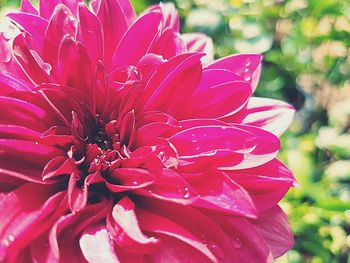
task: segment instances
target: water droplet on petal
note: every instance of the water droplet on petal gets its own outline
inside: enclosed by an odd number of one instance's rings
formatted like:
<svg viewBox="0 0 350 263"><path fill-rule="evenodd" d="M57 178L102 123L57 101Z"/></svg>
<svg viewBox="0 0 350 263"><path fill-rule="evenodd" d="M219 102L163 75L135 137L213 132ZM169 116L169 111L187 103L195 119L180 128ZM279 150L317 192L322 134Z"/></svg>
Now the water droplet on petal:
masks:
<svg viewBox="0 0 350 263"><path fill-rule="evenodd" d="M232 238L232 243L235 248L237 249L241 247L242 245L242 244L239 238L234 238L233 240Z"/></svg>
<svg viewBox="0 0 350 263"><path fill-rule="evenodd" d="M249 67L251 64L251 62L248 58L245 64L246 67Z"/></svg>

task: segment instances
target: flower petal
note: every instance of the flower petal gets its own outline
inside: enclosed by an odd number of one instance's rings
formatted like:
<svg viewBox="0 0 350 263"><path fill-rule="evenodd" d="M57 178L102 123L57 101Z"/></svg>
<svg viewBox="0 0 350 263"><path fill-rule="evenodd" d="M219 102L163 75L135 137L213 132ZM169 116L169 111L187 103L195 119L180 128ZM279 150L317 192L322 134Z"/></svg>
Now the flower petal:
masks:
<svg viewBox="0 0 350 263"><path fill-rule="evenodd" d="M154 39L159 33L159 28L162 18L161 14L158 12L150 12L139 18L131 27L123 37L114 53L112 62L113 68L127 66L132 65L136 66L139 61L149 50L152 43ZM128 52L129 50L133 50L133 53Z"/></svg>
<svg viewBox="0 0 350 263"><path fill-rule="evenodd" d="M284 102L272 99L260 98L253 97L249 101L246 108L231 117L228 117L225 121L236 123L242 123L250 125L259 127L272 133L279 136L286 130L292 121L295 110L292 106Z"/></svg>
<svg viewBox="0 0 350 263"><path fill-rule="evenodd" d="M226 69L238 75L242 78L241 80L249 82L252 86L252 90L255 90L259 80L260 75L262 55L258 54L237 54L217 60L210 64L205 68L210 69Z"/></svg>
<svg viewBox="0 0 350 263"><path fill-rule="evenodd" d="M157 248L159 244L159 240L153 237L148 237L143 234L140 228L137 217L135 211L135 205L128 197L124 197L114 206L112 211L110 215L107 215L107 228L112 236L116 244L126 250L133 253L142 254L149 253L153 251Z"/></svg>
<svg viewBox="0 0 350 263"><path fill-rule="evenodd" d="M213 61L214 59L214 47L212 39L208 36L202 33L187 33L181 35L181 39L184 41L188 52L202 52L206 54L202 59L203 64L207 64Z"/></svg>
<svg viewBox="0 0 350 263"><path fill-rule="evenodd" d="M85 258L89 263L103 262L108 263L118 263L120 262L115 252L112 243L114 242L110 238L106 228L102 226L92 226L86 229L85 229L81 236L79 240L80 247Z"/></svg>
<svg viewBox="0 0 350 263"><path fill-rule="evenodd" d="M30 0L22 0L21 3L21 11L26 13L35 14L33 15L38 15L38 12L31 2Z"/></svg>
<svg viewBox="0 0 350 263"><path fill-rule="evenodd" d="M275 258L280 257L294 246L294 238L292 233L286 216L279 206L275 207L262 213L261 213L258 220L250 220L255 226L257 230L263 237L274 257Z"/></svg>

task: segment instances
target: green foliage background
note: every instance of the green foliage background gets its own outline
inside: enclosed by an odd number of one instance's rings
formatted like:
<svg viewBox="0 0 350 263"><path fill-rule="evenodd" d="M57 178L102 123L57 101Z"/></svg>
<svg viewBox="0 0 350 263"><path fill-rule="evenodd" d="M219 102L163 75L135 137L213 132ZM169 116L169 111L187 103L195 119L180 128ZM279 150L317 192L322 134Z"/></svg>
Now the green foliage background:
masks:
<svg viewBox="0 0 350 263"><path fill-rule="evenodd" d="M194 31L203 31L214 39L216 58L238 52L264 53L264 63L261 81L255 95L287 100L299 110L289 131L283 137L283 148L279 157L293 170L300 184L300 188L292 189L281 204L288 215L296 240L295 248L277 262L284 263L297 263L301 262L322 263L350 263L350 103L350 0L173 0L180 12L183 32ZM147 0L131 0L138 13L157 1ZM9 6L19 6L19 0L0 0L0 13Z"/></svg>

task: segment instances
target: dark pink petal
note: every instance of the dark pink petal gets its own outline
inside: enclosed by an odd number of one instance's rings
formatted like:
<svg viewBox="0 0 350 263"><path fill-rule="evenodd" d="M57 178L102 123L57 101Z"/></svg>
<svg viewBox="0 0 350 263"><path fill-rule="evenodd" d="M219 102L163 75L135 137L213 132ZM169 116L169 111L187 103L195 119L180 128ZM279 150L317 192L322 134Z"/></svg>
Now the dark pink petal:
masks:
<svg viewBox="0 0 350 263"><path fill-rule="evenodd" d="M49 63L53 66L57 65L58 54L60 45L63 39L66 35L75 36L77 28L77 22L75 18L69 9L64 5L58 5L54 10L54 12L50 20L45 34L44 41L43 57L45 61ZM54 3L50 1L51 4ZM47 4L42 4L45 6Z"/></svg>
<svg viewBox="0 0 350 263"><path fill-rule="evenodd" d="M196 53L198 54L185 54L174 57L167 62L163 64L161 68L155 73L145 88L141 98L141 104L145 103L144 109L145 111L152 110L161 110L170 113L179 111L179 107L183 102L184 98L188 98L192 93L199 81L201 74L202 67L201 66L200 59L204 54ZM169 101L167 98L173 98Z"/></svg>
<svg viewBox="0 0 350 263"><path fill-rule="evenodd" d="M273 258L268 246L265 242L265 237L263 237L247 219L240 217L232 217L220 215L211 215L212 220L218 223L228 236L230 236L231 246L235 261L244 263L259 262L273 263ZM259 221L260 217L256 220Z"/></svg>
<svg viewBox="0 0 350 263"><path fill-rule="evenodd" d="M17 91L29 91L33 89L34 85L25 81L20 78L17 78L13 75L8 74L4 73L5 74L0 73L0 95L3 96L9 95L11 93Z"/></svg>
<svg viewBox="0 0 350 263"><path fill-rule="evenodd" d="M210 69L225 69L233 72L241 77L243 81L248 81L251 85L254 91L259 81L260 73L262 56L258 54L237 54L217 60L210 64L205 68Z"/></svg>
<svg viewBox="0 0 350 263"><path fill-rule="evenodd" d="M119 1L115 0L102 0L96 2L98 10L96 13L102 25L104 41L104 61L107 68L109 68L112 60L112 58L119 43L128 29L128 25L127 20L123 12L122 6L120 5ZM135 50L130 47L133 51Z"/></svg>
<svg viewBox="0 0 350 263"><path fill-rule="evenodd" d="M39 140L41 133L38 132L22 126L14 125L8 125L0 124L0 138L3 139L16 139L23 140L34 141L34 142Z"/></svg>
<svg viewBox="0 0 350 263"><path fill-rule="evenodd" d="M81 188L78 184L80 183L77 181L82 180L80 173L72 172L70 176L67 190L69 207L72 212L75 213L79 211L84 209L87 204L88 194L88 189L89 185L88 180L88 176L84 181L83 185Z"/></svg>
<svg viewBox="0 0 350 263"><path fill-rule="evenodd" d="M54 158L47 163L43 169L42 173L42 177L44 181L46 180L55 179L60 176L65 175L69 175L73 172L78 172L78 170L72 159L70 159L65 156L60 156L62 157L58 157Z"/></svg>
<svg viewBox="0 0 350 263"><path fill-rule="evenodd" d="M139 224L137 216L135 212L135 204L127 197L123 197L113 208L110 214L107 215L107 228L115 243L122 248L130 252L138 254L142 254L149 253L157 249L160 241L153 237L148 237L142 233Z"/></svg>
<svg viewBox="0 0 350 263"><path fill-rule="evenodd" d="M164 58L169 59L174 56L184 53L186 49L185 48L178 33L176 33L171 29L167 29L169 30L164 31L161 35L154 43L150 51L152 53L158 54L163 56Z"/></svg>
<svg viewBox="0 0 350 263"><path fill-rule="evenodd" d="M75 15L77 14L78 4L83 1L81 0L54 0L50 1L40 0L39 6L40 12L40 16L45 17L43 18L49 19L54 11L54 10L58 5L62 5L62 4L69 8L71 12Z"/></svg>
<svg viewBox="0 0 350 263"><path fill-rule="evenodd" d="M194 202L198 196L198 194L181 176L181 175L170 169L155 169L149 171L156 175L156 178L153 184L143 189L137 190L136 192L141 195L148 196L158 199L163 200L174 202L182 204L190 204Z"/></svg>
<svg viewBox="0 0 350 263"><path fill-rule="evenodd" d="M224 120L229 122L238 123L242 123L250 125L259 127L279 136L285 131L292 121L295 110L292 106L286 103L277 100L262 98L254 98L256 97L250 99L248 103L246 108L245 108L237 114L231 116Z"/></svg>
<svg viewBox="0 0 350 263"><path fill-rule="evenodd" d="M178 33L180 28L180 19L177 11L174 4L170 2L166 3L160 3L160 4L152 6L147 10L144 12L147 13L154 11L157 11L161 13L162 13L163 19L162 26L164 31L169 29L175 32L176 33Z"/></svg>
<svg viewBox="0 0 350 263"><path fill-rule="evenodd" d="M249 84L245 82L233 81L214 86L207 89L203 89L199 92L192 96L182 105L182 109L178 114L182 119L195 118L220 118L229 115L233 114L241 109L249 99L251 95L251 88Z"/></svg>
<svg viewBox="0 0 350 263"><path fill-rule="evenodd" d="M26 74L33 82L38 84L45 82L51 82L50 71L51 69L49 65L44 62L38 54L34 51L29 49L27 42L28 37L23 34L19 34L15 39L13 43L13 51L16 58L23 70Z"/></svg>
<svg viewBox="0 0 350 263"><path fill-rule="evenodd" d="M298 185L291 171L282 163L276 159L273 160L260 166L248 169L232 171L232 172L227 171L226 174L245 189L248 191L255 205L259 211L263 211L275 207L292 185Z"/></svg>
<svg viewBox="0 0 350 263"><path fill-rule="evenodd" d="M184 158L207 153L209 154L217 150L227 150L236 152L249 151L256 145L256 138L254 134L237 127L219 126L203 126L186 129L174 135L169 139L178 151L180 158Z"/></svg>
<svg viewBox="0 0 350 263"><path fill-rule="evenodd" d="M72 36L65 36L61 43L59 50L58 61L57 65L54 72L57 80L59 84L80 89L84 89L85 92L91 96L92 92L91 88L92 84L92 69L91 62L88 56L85 48L79 43L74 40Z"/></svg>
<svg viewBox="0 0 350 263"><path fill-rule="evenodd" d="M98 60L103 58L104 48L103 41L104 39L102 30L101 23L97 16L88 9L85 4L79 4L79 20L77 40L80 41L85 48L93 64L96 64Z"/></svg>
<svg viewBox="0 0 350 263"><path fill-rule="evenodd" d="M40 16L28 13L11 13L7 15L11 20L12 20L18 24L31 35L32 39L32 47L40 54L41 54L43 47L44 38L44 34L48 25L48 21L40 17Z"/></svg>
<svg viewBox="0 0 350 263"><path fill-rule="evenodd" d="M255 225L257 231L261 234L272 253L274 258L280 257L294 246L294 238L292 233L286 216L279 206L275 207L260 214L259 219L250 221Z"/></svg>
<svg viewBox="0 0 350 263"><path fill-rule="evenodd" d="M201 242L201 240L188 230L170 220L166 218L146 210L141 209L137 209L137 214L142 230L153 233L161 234L165 236L171 237L178 240L176 244L179 240L187 244L194 250L191 254L196 255L196 251L201 253L207 257L211 262L217 262L217 258L210 250L205 243ZM160 247L161 251L156 251L154 256L158 255L161 256L164 252ZM177 255L182 259L183 255ZM164 239L163 237L161 238L162 244ZM191 257L184 259L185 260L189 260ZM169 246L167 249L170 250Z"/></svg>
<svg viewBox="0 0 350 263"><path fill-rule="evenodd" d="M214 254L219 262L234 262L234 259L232 251L232 247L230 239L219 225L205 214L200 211L189 206L184 206L180 204L165 202L160 200L143 198L143 199L139 201L140 205L139 207L146 211L160 216L179 226L192 234ZM164 228L164 231L168 231L168 235L172 232L176 233L176 229L170 227L165 230L166 226L161 224L161 221L158 225L156 221L151 221L153 228ZM141 227L144 225L142 222Z"/></svg>
<svg viewBox="0 0 350 263"><path fill-rule="evenodd" d="M187 33L181 35L181 39L183 40L185 45L188 52L201 52L206 54L206 56L202 58L203 63L206 64L211 63L214 59L214 47L212 39L206 35L202 33Z"/></svg>
<svg viewBox="0 0 350 263"><path fill-rule="evenodd" d="M47 112L33 104L17 99L6 97L0 97L0 109L2 113L2 116L0 120L0 124L15 125L25 126L26 127L36 131L44 131L48 128L51 123L51 119Z"/></svg>
<svg viewBox="0 0 350 263"><path fill-rule="evenodd" d="M228 213L235 215L243 215L241 216L256 218L257 216L257 212L253 203L248 193L235 182L219 171L210 170L207 172L202 174L186 176L186 179L195 190L199 193L199 197L193 205L205 208L205 209Z"/></svg>
<svg viewBox="0 0 350 263"><path fill-rule="evenodd" d="M30 0L22 0L21 3L21 11L25 13L29 13L33 14L38 15L38 12L31 2Z"/></svg>
<svg viewBox="0 0 350 263"><path fill-rule="evenodd" d="M126 114L121 123L120 132L120 141L121 145L125 145L129 147L131 147L134 143L135 138L136 134L135 121L135 115L134 111L130 111L130 112Z"/></svg>
<svg viewBox="0 0 350 263"><path fill-rule="evenodd" d="M42 248L43 250L47 249L46 253L47 253L46 257L49 258L49 262L56 262L60 259L60 262L73 262L75 263L84 262L84 258L79 245L79 237L83 231L89 227L101 222L105 217L111 204L106 201L103 201L98 203L87 206L82 210L76 213L62 215L53 225L49 234L49 243L47 247Z"/></svg>
<svg viewBox="0 0 350 263"><path fill-rule="evenodd" d="M232 168L233 170L240 169L244 169L261 165L270 161L275 158L279 150L280 146L280 142L279 138L271 133L259 128L253 126L234 124L231 126L236 128L245 130L247 132L254 134L257 143L252 151L245 153L245 159L238 165ZM230 170L230 167L226 167L222 170Z"/></svg>
<svg viewBox="0 0 350 263"><path fill-rule="evenodd" d="M119 67L132 65L136 65L139 61L149 50L152 43L154 39L159 33L159 28L162 18L161 14L158 12L150 12L139 18L131 27L124 36L120 42L114 54L112 63L114 68ZM133 53L128 52L129 50L133 50Z"/></svg>
<svg viewBox="0 0 350 263"><path fill-rule="evenodd" d="M135 189L143 188L153 183L155 180L155 176L145 169L135 168L119 168L114 170L108 178L106 182L106 186L113 192L122 192Z"/></svg>
<svg viewBox="0 0 350 263"><path fill-rule="evenodd" d="M118 2L122 10L126 21L128 26L129 26L133 23L136 18L136 15L132 5L130 1L131 0L118 0Z"/></svg>
<svg viewBox="0 0 350 263"><path fill-rule="evenodd" d="M16 262L16 257L19 251L29 245L34 240L50 227L50 221L52 225L52 220L58 217L57 212L63 213L62 209L64 206L59 209L59 205L64 195L63 192L56 194L54 189L58 186L44 186L36 184L26 184L7 194L0 194L0 205L2 213L1 215L0 234L0 260L8 259L4 262Z"/></svg>
<svg viewBox="0 0 350 263"><path fill-rule="evenodd" d="M194 91L194 94L197 94L207 90L211 88L212 87L224 84L224 83L236 81L241 81L241 78L237 75L230 71L223 69L204 69L202 73L200 81Z"/></svg>
<svg viewBox="0 0 350 263"><path fill-rule="evenodd" d="M79 242L80 247L85 259L89 262L119 263L120 262L114 250L113 242L110 237L109 233L105 227L101 225L92 226L87 228L80 237Z"/></svg>

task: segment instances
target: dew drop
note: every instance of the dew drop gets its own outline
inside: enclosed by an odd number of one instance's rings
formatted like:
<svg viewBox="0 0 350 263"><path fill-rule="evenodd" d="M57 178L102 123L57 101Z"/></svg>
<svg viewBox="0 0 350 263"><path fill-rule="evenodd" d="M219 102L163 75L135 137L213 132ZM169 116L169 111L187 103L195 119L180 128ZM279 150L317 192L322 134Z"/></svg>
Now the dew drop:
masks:
<svg viewBox="0 0 350 263"><path fill-rule="evenodd" d="M133 181L132 184L134 185L138 185L139 184L138 181Z"/></svg>
<svg viewBox="0 0 350 263"><path fill-rule="evenodd" d="M242 245L242 244L239 238L234 238L233 240L232 238L232 243L235 248L237 249L241 247Z"/></svg>
<svg viewBox="0 0 350 263"><path fill-rule="evenodd" d="M249 68L245 68L244 71L246 73L250 72L249 71Z"/></svg>
<svg viewBox="0 0 350 263"><path fill-rule="evenodd" d="M189 188L187 187L184 188L184 192L185 192L183 197L186 199L190 198Z"/></svg>
<svg viewBox="0 0 350 263"><path fill-rule="evenodd" d="M246 67L249 67L251 65L251 61L248 59L245 64Z"/></svg>

